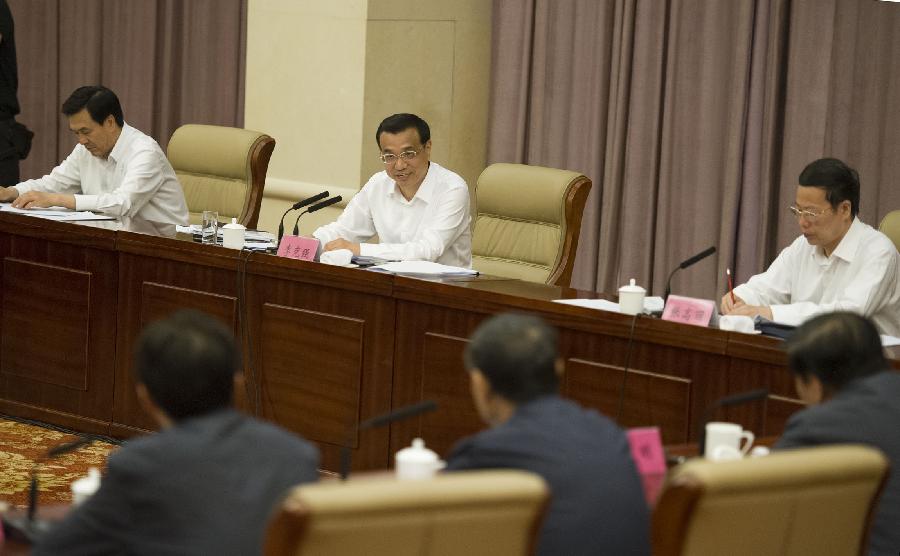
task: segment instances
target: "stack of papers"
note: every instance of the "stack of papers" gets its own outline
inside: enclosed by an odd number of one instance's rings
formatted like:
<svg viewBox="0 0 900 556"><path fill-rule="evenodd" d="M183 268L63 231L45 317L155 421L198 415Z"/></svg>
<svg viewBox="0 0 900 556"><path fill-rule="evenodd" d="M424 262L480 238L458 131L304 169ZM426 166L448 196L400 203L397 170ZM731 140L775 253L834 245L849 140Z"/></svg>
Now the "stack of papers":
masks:
<svg viewBox="0 0 900 556"><path fill-rule="evenodd" d="M555 302L593 309L615 312L621 312L618 303L613 302L603 299L557 299ZM645 313L649 313L662 311L664 307L664 302L661 296L651 296L644 299L643 305Z"/></svg>
<svg viewBox="0 0 900 556"><path fill-rule="evenodd" d="M371 267L371 269L379 270L407 276L440 277L477 276L478 272L471 269L446 265L428 261L400 261L396 262L391 262Z"/></svg>
<svg viewBox="0 0 900 556"><path fill-rule="evenodd" d="M275 235L269 232L256 230L246 230L244 249L257 250L264 250L277 247ZM198 223L190 226L175 226L178 233L188 233L198 237L201 236L202 228ZM220 226L217 233L217 243L221 245L223 231Z"/></svg>
<svg viewBox="0 0 900 556"><path fill-rule="evenodd" d="M0 203L0 211L21 214L28 216L61 221L77 221L100 220L114 220L115 218L110 216L98 214L88 211L76 211L62 207L37 208L29 209L18 209L13 207L8 203Z"/></svg>

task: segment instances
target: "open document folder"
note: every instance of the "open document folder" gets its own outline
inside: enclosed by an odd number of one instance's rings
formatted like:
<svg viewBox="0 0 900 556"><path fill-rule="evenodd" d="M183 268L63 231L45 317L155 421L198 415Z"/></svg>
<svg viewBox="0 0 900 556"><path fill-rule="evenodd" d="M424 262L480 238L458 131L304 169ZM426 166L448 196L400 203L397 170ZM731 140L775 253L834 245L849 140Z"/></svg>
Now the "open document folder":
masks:
<svg viewBox="0 0 900 556"><path fill-rule="evenodd" d="M409 276L436 277L446 277L477 276L478 272L471 269L446 265L428 261L397 261L374 266L371 269Z"/></svg>

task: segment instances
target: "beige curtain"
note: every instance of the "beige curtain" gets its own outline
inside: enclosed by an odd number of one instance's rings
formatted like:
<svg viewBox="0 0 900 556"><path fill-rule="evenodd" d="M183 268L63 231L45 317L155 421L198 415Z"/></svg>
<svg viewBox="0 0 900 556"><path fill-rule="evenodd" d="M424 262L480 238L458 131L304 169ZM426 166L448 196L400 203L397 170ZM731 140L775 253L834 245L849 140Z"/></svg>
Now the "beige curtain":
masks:
<svg viewBox="0 0 900 556"><path fill-rule="evenodd" d="M584 219L573 286L610 292L633 277L659 295L669 271L683 259L714 244L718 255L680 274L673 282L675 292L717 299L725 289L724 269L730 266L740 281L763 269L798 232L785 207L793 201L797 176L807 162L824 155L841 157L860 171L863 188L861 218L874 226L888 210L899 208L900 124L900 5L860 0L495 0L489 162L520 162L581 170L595 181Z"/></svg>
<svg viewBox="0 0 900 556"><path fill-rule="evenodd" d="M243 120L243 100L246 0L8 0L15 21L19 76L19 96L23 111L17 118L36 132L32 153L21 165L22 179L38 177L46 173L72 150L75 141L59 111L61 104L76 87L88 84L104 84L116 92L122 104L126 122L152 136L165 148L171 133L183 123L203 123L241 127Z"/></svg>

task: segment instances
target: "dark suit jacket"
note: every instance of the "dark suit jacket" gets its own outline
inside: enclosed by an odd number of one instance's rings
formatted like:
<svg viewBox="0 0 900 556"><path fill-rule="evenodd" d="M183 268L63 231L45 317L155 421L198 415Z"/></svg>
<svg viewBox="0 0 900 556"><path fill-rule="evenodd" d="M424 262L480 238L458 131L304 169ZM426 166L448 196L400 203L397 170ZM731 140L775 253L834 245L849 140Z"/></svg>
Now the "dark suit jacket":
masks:
<svg viewBox="0 0 900 556"><path fill-rule="evenodd" d="M550 556L572 556L592 554L643 555L650 553L648 512L639 476L631 457L626 435L612 421L592 410L585 410L574 403L557 396L547 396L519 406L510 421L459 442L448 458L447 470L485 468L516 468L534 472L543 477L550 487L552 499L539 539L538 554Z"/></svg>
<svg viewBox="0 0 900 556"><path fill-rule="evenodd" d="M35 548L33 554L77 555L82 554L209 555L251 555L261 553L264 531L271 512L288 488L299 483L317 480L318 452L313 445L273 425L251 418L232 410L220 410L207 415L186 420L158 433L127 442L109 458L107 472L97 493L53 529Z"/></svg>
<svg viewBox="0 0 900 556"><path fill-rule="evenodd" d="M876 512L870 538L870 553L897 556L900 552L900 374L893 371L887 371L852 382L839 391L832 399L794 414L789 420L782 438L776 443L775 448L786 448L841 443L863 443L879 449L890 459L891 474L880 499Z"/></svg>

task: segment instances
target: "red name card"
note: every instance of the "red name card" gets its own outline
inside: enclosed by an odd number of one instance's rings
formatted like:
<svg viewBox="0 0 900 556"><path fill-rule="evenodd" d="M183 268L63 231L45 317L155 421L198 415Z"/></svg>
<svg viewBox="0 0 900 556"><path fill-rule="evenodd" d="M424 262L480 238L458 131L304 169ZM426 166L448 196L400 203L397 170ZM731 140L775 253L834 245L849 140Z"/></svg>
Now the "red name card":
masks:
<svg viewBox="0 0 900 556"><path fill-rule="evenodd" d="M708 327L715 309L714 301L680 296L674 295L670 295L667 300L662 317L662 319L670 321Z"/></svg>
<svg viewBox="0 0 900 556"><path fill-rule="evenodd" d="M653 506L662 488L666 472L666 466L664 453L661 441L660 430L656 427L633 428L626 432L631 454L641 478L646 499L649 506Z"/></svg>
<svg viewBox="0 0 900 556"><path fill-rule="evenodd" d="M314 261L319 245L319 239L297 236L288 235L283 237L278 249L277 254L279 256L309 261Z"/></svg>

